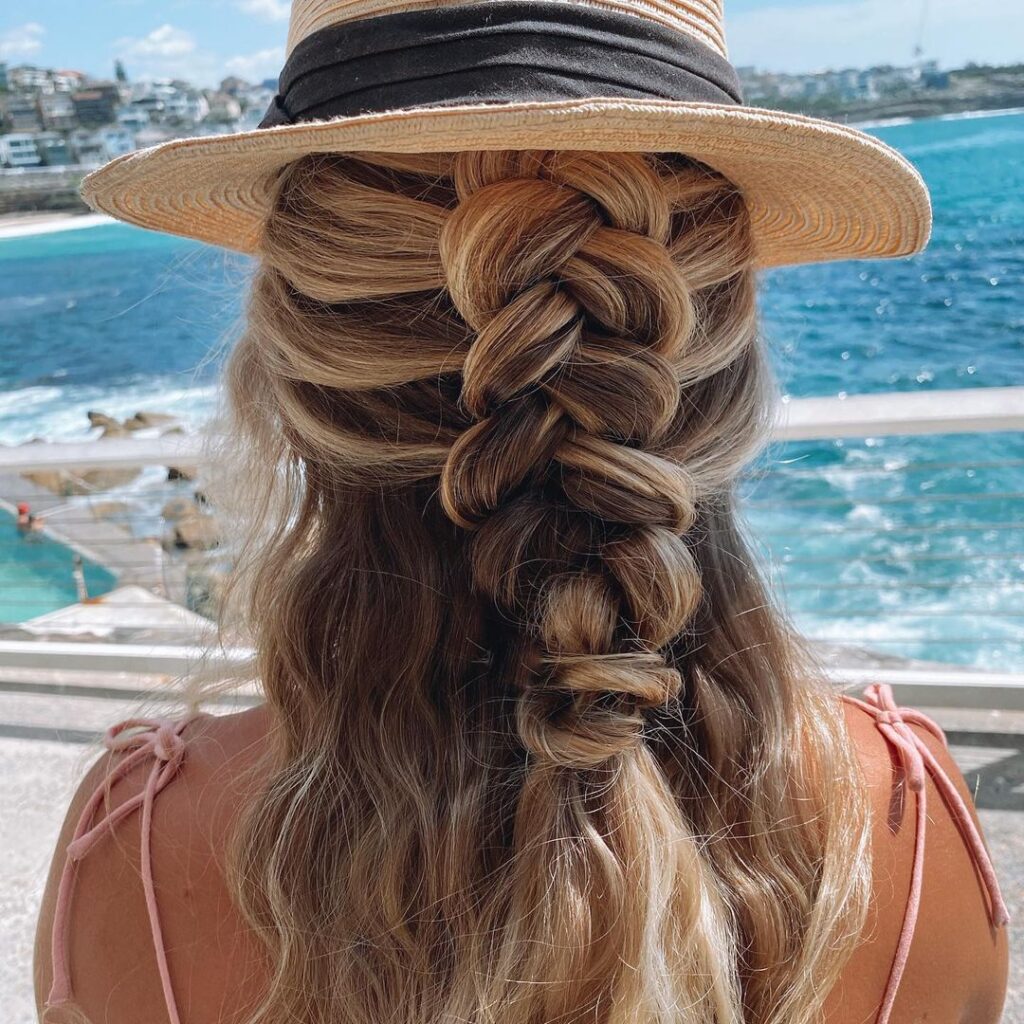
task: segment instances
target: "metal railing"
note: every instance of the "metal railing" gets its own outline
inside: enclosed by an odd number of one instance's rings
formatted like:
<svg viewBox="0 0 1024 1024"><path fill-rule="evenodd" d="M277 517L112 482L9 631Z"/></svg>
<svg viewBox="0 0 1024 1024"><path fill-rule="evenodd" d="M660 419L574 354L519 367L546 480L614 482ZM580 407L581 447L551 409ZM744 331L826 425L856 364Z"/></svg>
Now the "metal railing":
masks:
<svg viewBox="0 0 1024 1024"><path fill-rule="evenodd" d="M840 686L881 679L894 684L901 698L918 704L1024 710L1024 387L792 400L780 406L770 455L744 482L743 495L751 532L784 601ZM113 438L69 444L38 443L0 449L0 508L12 517L23 500L41 520L35 532L0 523L0 678L21 672L185 675L199 664L228 663L249 653L210 647L218 581L227 570L214 515L202 498L202 472L207 460L201 437L180 434L148 439ZM917 442L939 435L956 440L939 453ZM32 614L18 615L17 594L35 596L23 603Z"/></svg>

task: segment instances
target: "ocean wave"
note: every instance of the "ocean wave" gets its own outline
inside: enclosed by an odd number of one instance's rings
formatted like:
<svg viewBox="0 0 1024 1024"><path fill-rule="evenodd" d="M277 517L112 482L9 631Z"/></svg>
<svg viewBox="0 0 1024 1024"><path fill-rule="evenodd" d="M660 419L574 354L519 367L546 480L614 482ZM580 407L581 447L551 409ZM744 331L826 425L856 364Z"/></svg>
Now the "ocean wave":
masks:
<svg viewBox="0 0 1024 1024"><path fill-rule="evenodd" d="M891 117L852 123L849 126L863 130L878 128L885 128L901 126L913 123L915 119L908 117Z"/></svg>
<svg viewBox="0 0 1024 1024"><path fill-rule="evenodd" d="M101 214L88 214L84 215L33 218L24 220L16 219L6 223L0 223L0 240L19 238L92 228L115 223L114 218Z"/></svg>
<svg viewBox="0 0 1024 1024"><path fill-rule="evenodd" d="M994 110L976 110L945 114L937 116L934 120L945 121L954 121L980 119L989 117L1010 116L1024 114L1024 107L1014 107Z"/></svg>
<svg viewBox="0 0 1024 1024"><path fill-rule="evenodd" d="M36 386L0 393L0 443L11 445L23 443L36 438L52 441L83 440L96 434L90 428L87 413L98 411L118 419L127 419L141 409L177 416L185 427L197 428L211 417L216 407L219 390L216 385L180 386L155 381L124 387L80 387Z"/></svg>

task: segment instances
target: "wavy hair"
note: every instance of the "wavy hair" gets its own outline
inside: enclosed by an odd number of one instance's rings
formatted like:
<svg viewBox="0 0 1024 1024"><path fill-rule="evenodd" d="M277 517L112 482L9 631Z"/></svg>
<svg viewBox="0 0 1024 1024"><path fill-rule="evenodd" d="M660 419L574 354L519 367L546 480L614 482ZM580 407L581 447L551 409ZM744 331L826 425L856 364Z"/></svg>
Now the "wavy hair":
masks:
<svg viewBox="0 0 1024 1024"><path fill-rule="evenodd" d="M235 513L246 526L234 592L275 728L255 799L242 816L232 854L232 884L244 915L266 944L272 974L255 1019L264 1024L799 1024L813 1019L861 933L868 895L867 823L839 707L768 595L735 519L735 479L762 444L773 392L758 338L751 222L740 192L721 175L676 155L547 151L318 155L290 164L277 179L244 332L228 363L228 392L245 501Z"/></svg>

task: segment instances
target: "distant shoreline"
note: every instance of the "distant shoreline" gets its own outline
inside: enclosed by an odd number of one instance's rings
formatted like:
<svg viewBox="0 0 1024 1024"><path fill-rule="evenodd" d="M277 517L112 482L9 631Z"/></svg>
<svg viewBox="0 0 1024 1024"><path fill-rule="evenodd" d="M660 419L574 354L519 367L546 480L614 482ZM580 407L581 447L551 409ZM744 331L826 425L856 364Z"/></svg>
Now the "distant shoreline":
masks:
<svg viewBox="0 0 1024 1024"><path fill-rule="evenodd" d="M73 210L50 210L30 211L0 214L0 241L102 226L117 223L115 219L104 214L82 213L80 207ZM875 116L870 115L847 122L850 127L865 130L892 127L918 122L966 120L1024 114L1024 107L1020 106L1011 107L930 113L918 116L887 115ZM818 118L830 119L821 114L812 114Z"/></svg>
<svg viewBox="0 0 1024 1024"><path fill-rule="evenodd" d="M17 213L0 215L0 240L34 236L95 227L115 223L114 219L104 214L82 214L65 211L46 211L35 213Z"/></svg>
<svg viewBox="0 0 1024 1024"><path fill-rule="evenodd" d="M979 119L991 117L1010 116L1024 114L1024 105L1006 108L970 110L937 114L930 114L918 117L904 116L881 117L849 122L849 126L863 130L873 128L893 127L912 123L932 121L953 121Z"/></svg>

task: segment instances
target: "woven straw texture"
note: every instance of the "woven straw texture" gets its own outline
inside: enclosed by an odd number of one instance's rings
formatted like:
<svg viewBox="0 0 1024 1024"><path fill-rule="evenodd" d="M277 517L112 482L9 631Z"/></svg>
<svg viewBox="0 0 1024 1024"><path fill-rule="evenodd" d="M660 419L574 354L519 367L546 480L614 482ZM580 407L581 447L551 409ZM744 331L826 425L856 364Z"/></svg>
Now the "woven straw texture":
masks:
<svg viewBox="0 0 1024 1024"><path fill-rule="evenodd" d="M758 262L764 267L850 258L895 257L917 252L927 244L932 222L927 186L907 160L874 137L848 127L800 115L731 105L608 97L601 98L405 109L217 136L175 140L117 159L85 178L81 192L91 207L142 227L193 238L243 252L256 253L273 177L284 165L313 152L443 152L469 150L550 149L681 153L706 163L732 180L742 190L751 212ZM722 0L542 0L613 8L667 24L725 54ZM470 0L293 0L288 48L329 25L405 10L466 2Z"/></svg>

